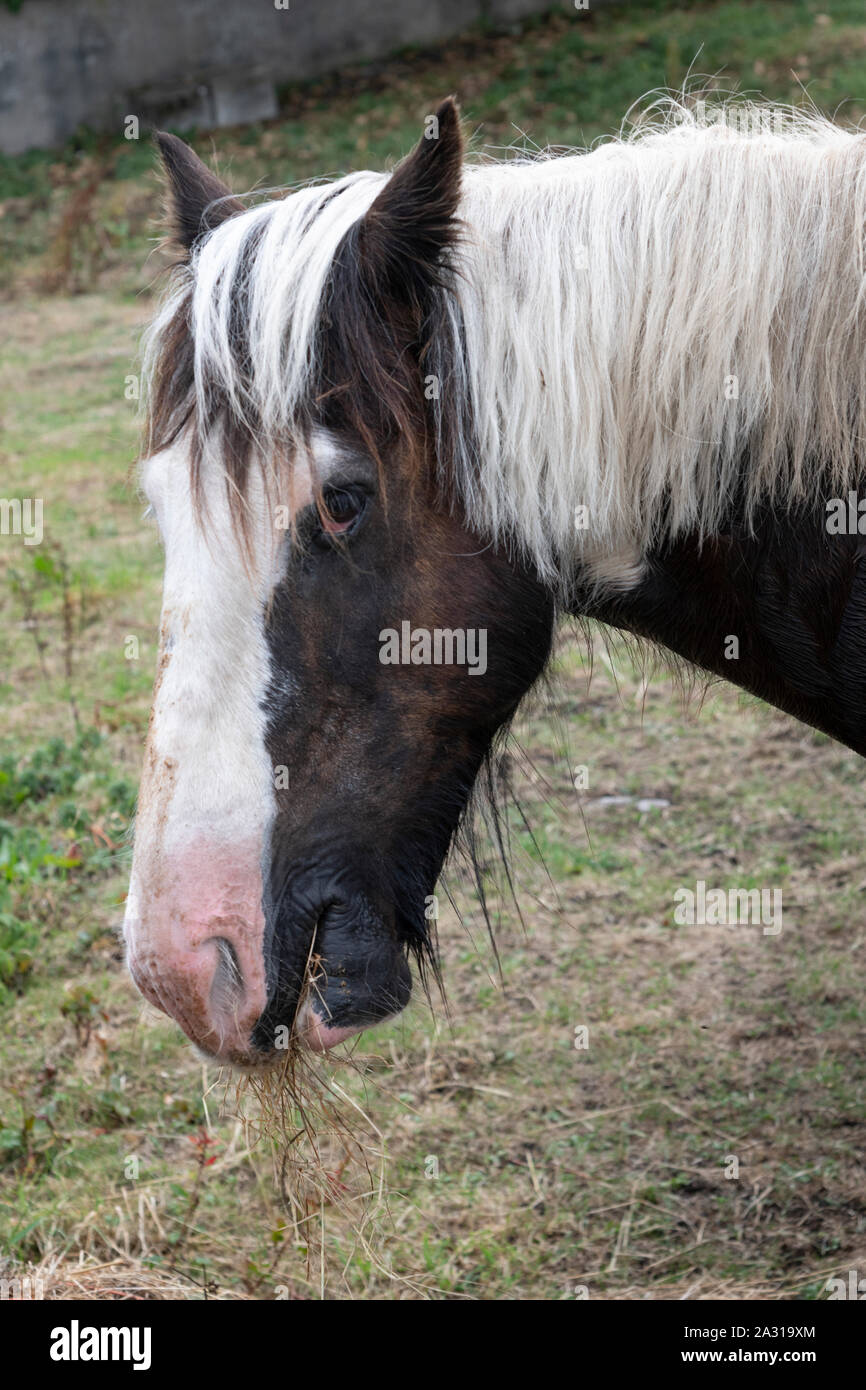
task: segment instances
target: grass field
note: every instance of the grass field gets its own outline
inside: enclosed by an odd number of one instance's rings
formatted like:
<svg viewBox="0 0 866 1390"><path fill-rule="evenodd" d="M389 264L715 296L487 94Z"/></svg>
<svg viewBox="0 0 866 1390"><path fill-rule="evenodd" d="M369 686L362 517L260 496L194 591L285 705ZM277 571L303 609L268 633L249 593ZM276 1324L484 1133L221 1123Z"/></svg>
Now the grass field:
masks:
<svg viewBox="0 0 866 1390"><path fill-rule="evenodd" d="M866 1066L863 1020L866 783L855 755L727 687L681 692L662 672L648 673L621 642L563 631L554 675L516 731L512 775L534 837L509 813L523 919L498 887L493 852L485 878L498 913L496 962L475 891L456 866L448 876L465 921L445 909L439 927L449 1010L419 994L401 1021L361 1038L336 1080L369 1117L358 1125L387 1150L383 1197L366 1246L336 1206L323 1205L311 1229L292 1227L274 1181L270 1140L252 1140L216 1070L203 1068L174 1025L141 1003L123 969L117 937L129 860L127 843L154 668L162 554L128 477L136 446L134 352L154 299L157 190L149 147L84 137L64 151L0 161L0 460L5 497L44 497L46 537L40 547L1 537L0 689L0 1275L38 1274L49 1297L316 1298L824 1298L827 1278L866 1267ZM408 148L437 97L459 94L477 145L583 143L617 128L626 108L647 89L682 82L691 63L726 86L796 101L804 86L819 106L858 119L866 109L866 23L861 2L795 3L646 5L535 22L507 34L475 32L438 55L407 54L385 68L286 92L279 123L195 138L240 189L388 162ZM673 893L702 879L716 887L781 889L784 929L678 926Z"/></svg>

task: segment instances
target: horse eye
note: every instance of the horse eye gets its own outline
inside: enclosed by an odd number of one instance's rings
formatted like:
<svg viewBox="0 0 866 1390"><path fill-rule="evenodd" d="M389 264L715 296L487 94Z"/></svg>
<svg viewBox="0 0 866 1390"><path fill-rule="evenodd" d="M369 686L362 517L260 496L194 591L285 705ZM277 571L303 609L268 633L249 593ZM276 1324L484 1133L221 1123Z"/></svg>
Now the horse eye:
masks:
<svg viewBox="0 0 866 1390"><path fill-rule="evenodd" d="M323 491L322 506L319 510L319 520L322 532L329 536L345 536L355 532L366 509L368 500L365 493L355 488L327 488Z"/></svg>

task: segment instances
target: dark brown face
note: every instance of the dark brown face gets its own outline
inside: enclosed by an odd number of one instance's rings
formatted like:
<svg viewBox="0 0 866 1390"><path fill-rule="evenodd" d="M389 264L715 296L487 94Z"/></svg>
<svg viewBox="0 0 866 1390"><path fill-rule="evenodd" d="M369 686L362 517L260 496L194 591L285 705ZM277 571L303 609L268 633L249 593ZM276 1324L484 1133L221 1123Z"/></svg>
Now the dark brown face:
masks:
<svg viewBox="0 0 866 1390"><path fill-rule="evenodd" d="M319 1046L400 1010L410 989L407 953L425 949L438 874L483 757L546 661L552 628L552 601L540 585L426 499L391 466L383 498L372 462L358 449L345 448L332 455L324 496L330 519L313 503L299 514L297 540L289 546L283 577L275 590L266 628L274 675L267 698L267 749L274 767L286 769L270 839L270 865L265 899L269 1004L253 1035L258 1048L272 1048L276 1028L291 1022L310 952L319 959L322 979L311 1000L321 1025L310 1019L307 1030Z"/></svg>

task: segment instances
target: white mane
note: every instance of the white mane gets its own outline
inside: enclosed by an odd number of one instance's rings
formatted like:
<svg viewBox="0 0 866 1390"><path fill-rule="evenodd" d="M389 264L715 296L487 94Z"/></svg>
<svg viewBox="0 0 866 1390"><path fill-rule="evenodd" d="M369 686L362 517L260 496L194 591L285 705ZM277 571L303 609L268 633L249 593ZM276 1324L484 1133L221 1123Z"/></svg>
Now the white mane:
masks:
<svg viewBox="0 0 866 1390"><path fill-rule="evenodd" d="M784 506L838 489L863 472L866 408L866 139L817 116L762 106L728 105L704 119L675 104L634 134L584 153L466 164L460 215L467 226L431 369L441 374L440 410L474 422L444 466L454 473L470 521L482 534L519 545L549 578L562 578L578 557L632 578L647 547L667 533L713 533L735 488L745 480L748 503L773 496ZM207 238L192 265L192 322L199 384L208 375L222 383L238 412L254 414L265 434L279 436L301 403L313 369L321 294L343 233L363 215L389 176L367 173L291 194L226 222ZM241 288L247 299L254 399L245 399L231 347L233 303ZM151 353L177 301L168 302L154 327ZM579 506L586 507L586 529L575 523Z"/></svg>

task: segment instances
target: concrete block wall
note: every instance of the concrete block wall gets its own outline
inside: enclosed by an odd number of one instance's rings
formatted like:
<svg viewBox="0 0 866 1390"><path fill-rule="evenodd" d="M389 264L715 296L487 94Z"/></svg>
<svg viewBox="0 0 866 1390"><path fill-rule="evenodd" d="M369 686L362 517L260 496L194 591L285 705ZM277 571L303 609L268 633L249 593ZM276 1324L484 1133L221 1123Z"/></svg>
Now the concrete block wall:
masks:
<svg viewBox="0 0 866 1390"><path fill-rule="evenodd" d="M347 64L384 57L407 45L434 46L484 19L503 26L556 8L574 10L574 3L551 4L551 0L347 0L143 0L26 0L16 13L0 1L0 150L10 154L60 145L82 125L98 130L121 129L125 115L179 125L220 126L272 118L276 113L276 85L319 75ZM588 0L593 9L617 0Z"/></svg>

